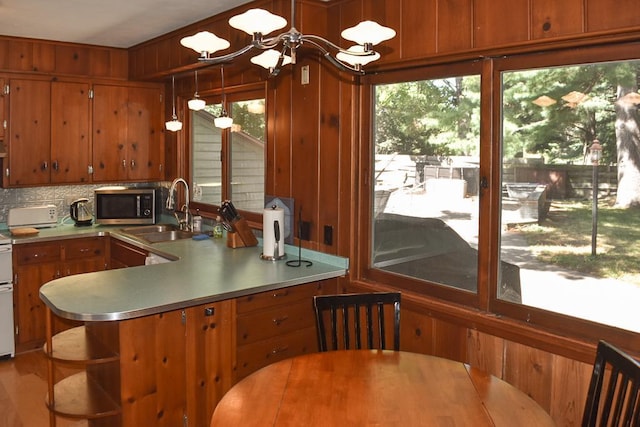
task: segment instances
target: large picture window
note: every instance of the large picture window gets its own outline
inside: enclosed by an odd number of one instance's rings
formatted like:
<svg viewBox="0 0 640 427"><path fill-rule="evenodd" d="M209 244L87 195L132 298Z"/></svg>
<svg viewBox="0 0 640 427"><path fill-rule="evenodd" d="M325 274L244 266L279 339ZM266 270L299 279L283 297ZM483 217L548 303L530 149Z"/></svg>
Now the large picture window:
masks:
<svg viewBox="0 0 640 427"><path fill-rule="evenodd" d="M419 289L434 287L445 293L452 293L467 301L475 300L478 289L478 264L480 165L480 75L468 69L463 73L411 80L376 83L372 85L372 123L371 214L371 241L369 261L373 275L380 274L401 278ZM518 299L518 290L514 288L513 298Z"/></svg>
<svg viewBox="0 0 640 427"><path fill-rule="evenodd" d="M358 261L360 278L464 305L494 315L516 319L574 337L627 341L640 331L636 307L640 306L640 167L640 63L637 44L585 48L568 52L558 51L383 73L368 77L363 88L364 122L361 162L368 163L361 180L366 193L360 216L362 225Z"/></svg>
<svg viewBox="0 0 640 427"><path fill-rule="evenodd" d="M640 272L638 261L640 257L640 125L638 83L640 79L640 60L625 60L502 71L502 179L500 260L519 265L523 304L640 333L637 308L640 304ZM509 273L502 267L502 275Z"/></svg>

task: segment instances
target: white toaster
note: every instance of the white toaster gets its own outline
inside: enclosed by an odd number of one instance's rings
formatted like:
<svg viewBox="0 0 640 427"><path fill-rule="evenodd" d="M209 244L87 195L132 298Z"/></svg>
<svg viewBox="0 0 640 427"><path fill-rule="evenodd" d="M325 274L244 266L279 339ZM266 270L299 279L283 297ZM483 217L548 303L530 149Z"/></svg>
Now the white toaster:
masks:
<svg viewBox="0 0 640 427"><path fill-rule="evenodd" d="M43 205L45 206L40 206L20 208L13 208L9 210L7 221L7 225L9 229L21 227L33 227L37 228L54 227L57 225L57 207L54 205Z"/></svg>

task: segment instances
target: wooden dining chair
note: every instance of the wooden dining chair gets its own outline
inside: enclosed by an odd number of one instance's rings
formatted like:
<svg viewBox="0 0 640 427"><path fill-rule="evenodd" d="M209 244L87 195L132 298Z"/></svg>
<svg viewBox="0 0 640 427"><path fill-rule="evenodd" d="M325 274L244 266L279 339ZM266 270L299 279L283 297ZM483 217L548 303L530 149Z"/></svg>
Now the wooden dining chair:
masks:
<svg viewBox="0 0 640 427"><path fill-rule="evenodd" d="M607 426L640 426L640 363L620 350L604 341L600 341L598 345L591 379L588 391L582 424L583 427Z"/></svg>
<svg viewBox="0 0 640 427"><path fill-rule="evenodd" d="M400 293L365 293L361 294L349 294L314 296L319 351L347 349L362 349L364 340L367 349L387 349L387 341L393 341L393 350L399 351L400 345ZM331 349L327 344L328 333L330 337ZM340 335L342 339L338 339Z"/></svg>

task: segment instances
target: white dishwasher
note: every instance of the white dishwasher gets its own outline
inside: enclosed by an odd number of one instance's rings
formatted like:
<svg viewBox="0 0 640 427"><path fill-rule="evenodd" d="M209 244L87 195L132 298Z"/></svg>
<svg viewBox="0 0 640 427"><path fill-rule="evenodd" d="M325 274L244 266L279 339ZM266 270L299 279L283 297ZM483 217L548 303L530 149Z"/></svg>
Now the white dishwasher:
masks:
<svg viewBox="0 0 640 427"><path fill-rule="evenodd" d="M13 308L13 292L12 251L11 239L0 234L0 356L7 356L14 357L15 353L15 338Z"/></svg>

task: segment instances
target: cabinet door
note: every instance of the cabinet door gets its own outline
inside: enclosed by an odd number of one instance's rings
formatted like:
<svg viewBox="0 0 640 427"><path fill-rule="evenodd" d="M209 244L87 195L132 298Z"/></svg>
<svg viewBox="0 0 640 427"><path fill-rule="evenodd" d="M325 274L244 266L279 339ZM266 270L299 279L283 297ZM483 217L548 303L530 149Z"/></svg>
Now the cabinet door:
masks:
<svg viewBox="0 0 640 427"><path fill-rule="evenodd" d="M127 169L126 147L125 143L127 134L127 97L128 91L126 87L110 85L94 85L93 114L93 155L92 159L93 169L93 181L98 182L114 182L126 179Z"/></svg>
<svg viewBox="0 0 640 427"><path fill-rule="evenodd" d="M193 307L186 309L186 369L185 376L188 380L186 386L186 390L189 425L202 426L209 426L211 414L222 397L233 385L233 362L234 358L231 344L233 339L232 319L233 315L233 300L227 300Z"/></svg>
<svg viewBox="0 0 640 427"><path fill-rule="evenodd" d="M5 93L5 79L0 78L0 154L3 153L5 132L7 126L7 122L5 114L6 110L5 105L6 98Z"/></svg>
<svg viewBox="0 0 640 427"><path fill-rule="evenodd" d="M129 87L109 85L95 85L94 90L94 101L93 114L94 120L93 143L93 155L94 181L102 182L125 181L150 181L162 179L163 173L164 149L162 145L162 93L159 88L141 87Z"/></svg>
<svg viewBox="0 0 640 427"><path fill-rule="evenodd" d="M50 177L50 110L51 84L47 81L25 80L16 79L10 81L9 106L9 184L17 186L49 183Z"/></svg>
<svg viewBox="0 0 640 427"><path fill-rule="evenodd" d="M38 348L44 341L46 332L45 331L46 314L44 304L39 295L40 285L59 277L58 263L52 262L21 265L16 270L17 283L15 283L14 294L15 307L14 320L17 328L16 347L17 352Z"/></svg>
<svg viewBox="0 0 640 427"><path fill-rule="evenodd" d="M51 183L82 183L89 182L90 149L89 120L90 107L89 100L89 84L85 83L53 82L51 88L52 97L51 104Z"/></svg>
<svg viewBox="0 0 640 427"><path fill-rule="evenodd" d="M110 268L114 269L145 265L146 258L148 255L148 251L126 243L114 238L110 238Z"/></svg>
<svg viewBox="0 0 640 427"><path fill-rule="evenodd" d="M132 180L160 180L162 176L162 171L164 152L162 145L162 100L160 88L146 88L138 87L129 89L128 118L127 134L128 178Z"/></svg>

